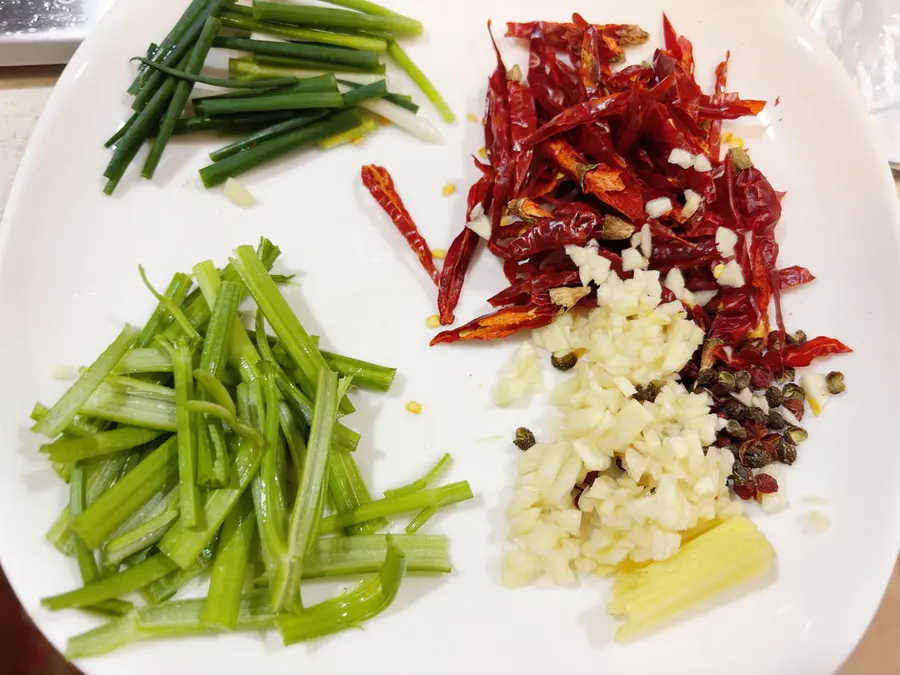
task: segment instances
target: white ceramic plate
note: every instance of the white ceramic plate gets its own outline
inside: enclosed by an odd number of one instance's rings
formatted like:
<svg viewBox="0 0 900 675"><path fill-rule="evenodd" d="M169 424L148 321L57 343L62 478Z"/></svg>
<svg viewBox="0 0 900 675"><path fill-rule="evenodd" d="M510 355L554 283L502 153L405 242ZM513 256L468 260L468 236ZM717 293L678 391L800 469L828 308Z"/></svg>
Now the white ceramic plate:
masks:
<svg viewBox="0 0 900 675"><path fill-rule="evenodd" d="M67 637L96 623L71 611L53 615L40 607L39 598L78 586L76 566L45 543L42 535L66 501L65 489L36 453L37 441L26 429L33 401L51 402L65 387L49 377L52 365L88 363L127 321L142 323L153 304L136 274L142 262L157 283L205 258L223 261L233 247L266 234L283 248L285 264L301 272L301 285L289 293L306 326L337 350L400 367L397 388L387 397L357 396L360 412L351 420L365 438L357 454L375 491L409 481L447 450L457 459L450 478L470 480L478 499L437 518L431 530L451 535L455 570L446 579L408 579L392 609L364 629L286 650L276 636L241 635L146 644L79 665L92 675L180 673L201 669L219 673L357 673L493 675L591 670L606 673L826 673L835 670L861 636L881 596L900 541L900 462L894 421L898 368L898 216L893 185L855 92L835 59L807 27L778 0L682 0L624 3L459 0L449 6L392 0L391 6L421 18L430 32L409 50L446 93L460 119L440 146L426 146L388 128L358 146L295 158L247 175L245 183L261 203L248 212L201 188L196 173L215 140L177 140L152 184L128 176L113 199L102 196L103 141L126 114L124 90L132 75L126 60L166 32L184 0L129 1L116 6L72 60L44 113L21 168L0 234L0 352L3 356L0 402L0 560L27 611L60 649ZM539 428L544 409L497 411L490 404L491 387L512 345L427 347L435 291L406 247L360 185L359 166L373 161L389 168L431 245L446 247L463 220L465 189L474 177L469 155L482 146L481 127L465 120L466 111L481 115L486 78L494 66L484 22L492 17L500 34L505 20L563 19L574 9L596 22L638 22L659 36L662 8L695 44L700 78L705 84L726 49L733 50L730 85L750 97L781 101L752 122L735 125L774 184L789 193L780 232L784 264L806 263L821 280L785 299L790 325L842 338L857 351L840 360L850 391L809 424L811 437L790 473L791 510L757 520L779 552L777 578L691 613L689 617L630 645L613 643L614 622L604 614L610 584L596 579L565 590L544 585L508 592L498 584L498 558L504 537L503 509L511 487L516 450L508 442L514 427L526 422ZM458 316L471 318L485 309L484 299L504 285L498 264L485 254L468 281ZM803 529L804 495L826 496L832 529L813 537ZM524 54L508 41L500 41L510 64ZM451 199L440 196L448 180L461 188ZM425 408L417 417L403 409L413 398Z"/></svg>

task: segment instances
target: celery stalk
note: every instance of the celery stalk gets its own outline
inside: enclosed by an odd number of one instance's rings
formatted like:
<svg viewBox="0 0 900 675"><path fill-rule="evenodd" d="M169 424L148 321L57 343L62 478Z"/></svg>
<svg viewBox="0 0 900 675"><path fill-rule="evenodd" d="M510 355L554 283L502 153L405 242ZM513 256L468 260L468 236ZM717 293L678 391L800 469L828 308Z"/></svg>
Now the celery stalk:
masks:
<svg viewBox="0 0 900 675"><path fill-rule="evenodd" d="M143 589L142 594L149 603L157 604L168 600L176 594L180 589L199 576L211 566L215 553L216 541L213 540L204 548L193 563L186 568L173 570L166 575L156 580Z"/></svg>
<svg viewBox="0 0 900 675"><path fill-rule="evenodd" d="M156 308L135 341L135 348L143 348L148 347L152 344L155 337L171 323L172 319L166 308L166 303L159 302ZM168 300L180 306L185 299L191 286L191 277L182 273L175 273L164 295Z"/></svg>
<svg viewBox="0 0 900 675"><path fill-rule="evenodd" d="M303 579L327 577L352 576L368 573L377 572L384 563L388 547L386 534L343 537L321 537L304 567ZM449 554L449 541L445 536L435 535L392 535L394 543L406 556L408 570L448 573L452 570Z"/></svg>
<svg viewBox="0 0 900 675"><path fill-rule="evenodd" d="M61 439L42 446L40 451L48 453L51 461L58 462L73 462L130 449L141 446L154 440L162 434L158 431L129 427L121 427L113 430L100 432L91 436L79 438Z"/></svg>
<svg viewBox="0 0 900 675"><path fill-rule="evenodd" d="M334 633L354 626L381 613L393 602L406 569L405 555L389 536L385 561L378 575L360 583L354 590L306 609L301 615L281 615L278 621L284 643L288 645Z"/></svg>
<svg viewBox="0 0 900 675"><path fill-rule="evenodd" d="M134 327L127 324L120 334L68 390L40 421L34 424L31 431L53 438L62 433L106 377L132 345L140 332Z"/></svg>
<svg viewBox="0 0 900 675"><path fill-rule="evenodd" d="M193 398L193 377L191 361L191 350L186 342L181 341L175 345L172 355L175 384L176 403L178 458L180 489L181 522L187 527L193 529L202 527L202 502L197 480L196 418L187 407L187 402Z"/></svg>
<svg viewBox="0 0 900 675"><path fill-rule="evenodd" d="M430 471L423 477L405 486L398 488L386 490L384 494L388 498L401 496L414 493L427 487L430 483L434 482L447 467L452 460L451 456L446 452Z"/></svg>

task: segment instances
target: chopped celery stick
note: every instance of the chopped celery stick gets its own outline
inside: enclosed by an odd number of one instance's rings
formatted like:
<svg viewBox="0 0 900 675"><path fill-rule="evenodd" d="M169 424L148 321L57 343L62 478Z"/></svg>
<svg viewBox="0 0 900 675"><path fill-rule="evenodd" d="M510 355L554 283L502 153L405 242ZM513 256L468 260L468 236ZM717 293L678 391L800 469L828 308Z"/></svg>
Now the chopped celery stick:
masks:
<svg viewBox="0 0 900 675"><path fill-rule="evenodd" d="M215 541L211 541L201 552L193 564L184 569L176 569L163 577L155 581L142 590L142 594L149 603L156 604L170 599L182 588L209 568L212 563L215 553Z"/></svg>
<svg viewBox="0 0 900 675"><path fill-rule="evenodd" d="M207 260L201 262L194 266L193 271L196 280L203 296L211 310L213 310L216 298L221 281L221 277L219 271L211 260Z"/></svg>
<svg viewBox="0 0 900 675"><path fill-rule="evenodd" d="M232 415L236 414L236 410L234 402L223 383L207 371L199 368L193 371L194 376L206 393L214 403L227 409Z"/></svg>
<svg viewBox="0 0 900 675"><path fill-rule="evenodd" d="M225 281L220 284L215 298L212 315L201 355L200 368L214 376L218 377L227 360L229 341L233 325L237 317L237 310L241 295L240 286L237 282Z"/></svg>
<svg viewBox="0 0 900 675"><path fill-rule="evenodd" d="M175 345L172 353L176 398L176 411L178 430L177 434L181 521L187 528L202 528L202 502L197 480L196 416L187 407L187 402L193 399L193 378L190 348L186 342L181 341Z"/></svg>
<svg viewBox="0 0 900 675"><path fill-rule="evenodd" d="M384 562L387 551L387 534L343 537L321 537L304 567L304 579L325 577L352 576L378 571ZM408 535L392 535L395 544L406 556L408 571L422 571L448 573L452 570L449 554L449 542L447 537L438 535Z"/></svg>
<svg viewBox="0 0 900 675"><path fill-rule="evenodd" d="M121 427L113 430L100 432L92 436L57 440L52 443L41 446L41 451L48 453L51 461L58 462L71 462L130 449L149 443L160 436L162 432L151 430L128 427Z"/></svg>
<svg viewBox="0 0 900 675"><path fill-rule="evenodd" d="M256 526L256 517L253 510L253 500L246 493L241 499L238 506L227 518L223 526L208 591L199 620L203 626L231 631L237 628L240 602L248 566L250 552Z"/></svg>
<svg viewBox="0 0 900 675"><path fill-rule="evenodd" d="M383 366L336 354L322 350L322 355L329 367L343 377L352 376L354 385L365 389L383 392L388 392L396 374L396 369Z"/></svg>
<svg viewBox="0 0 900 675"><path fill-rule="evenodd" d="M287 446L290 452L293 466L295 473L296 484L299 485L301 481L302 469L304 464L307 449L306 444L304 430L301 429L289 406L282 401L279 404L279 420L282 434L286 441Z"/></svg>
<svg viewBox="0 0 900 675"><path fill-rule="evenodd" d="M406 569L406 559L399 547L388 537L386 557L378 575L361 582L354 590L305 609L302 615L281 615L278 620L284 644L288 645L334 633L347 628L354 627L387 609L395 598Z"/></svg>
<svg viewBox="0 0 900 675"><path fill-rule="evenodd" d="M137 338L134 347L139 348L149 347L158 333L167 327L172 320L165 303L160 302L143 328ZM191 286L191 277L182 273L175 273L164 295L169 300L176 305L180 306L185 299Z"/></svg>
<svg viewBox="0 0 900 675"><path fill-rule="evenodd" d="M288 601L290 606L298 597L305 561L310 554L318 538L318 527L322 518L326 499L326 472L329 461L329 450L337 414L339 382L337 374L324 367L319 372L316 399L306 457L299 487L291 516L288 535L288 553L291 559L289 577L292 585Z"/></svg>
<svg viewBox="0 0 900 675"><path fill-rule="evenodd" d="M113 372L117 374L169 373L172 371L171 357L160 349L150 348L133 348L125 354L116 366Z"/></svg>
<svg viewBox="0 0 900 675"><path fill-rule="evenodd" d="M422 490L411 494L374 501L360 506L352 511L334 514L323 519L319 527L319 535L332 533L351 525L365 522L374 518L386 517L405 512L429 507L438 508L471 499L473 495L467 480L443 486L439 488Z"/></svg>
<svg viewBox="0 0 900 675"><path fill-rule="evenodd" d="M386 498L397 497L413 493L423 489L436 480L444 470L448 467L452 460L451 456L446 452L431 470L423 477L405 486L398 488L386 490L384 494Z"/></svg>
<svg viewBox="0 0 900 675"><path fill-rule="evenodd" d="M190 342L195 344L200 342L203 339L191 322L180 308L180 304L175 303L170 299L158 293L150 283L147 277L143 266L139 265L139 273L143 282L146 287L174 320L174 323L178 325L187 337Z"/></svg>
<svg viewBox="0 0 900 675"><path fill-rule="evenodd" d="M159 549L170 558L183 568L190 566L209 542L213 540L227 516L235 507L241 495L255 475L261 458L262 448L239 437L232 467L232 476L228 487L209 491L206 496L204 519L204 528L195 530L185 528L182 522L178 520L159 543Z"/></svg>
<svg viewBox="0 0 900 675"><path fill-rule="evenodd" d="M82 513L72 519L71 527L90 548L97 548L126 520L164 486L177 472L177 443L174 436L154 450L131 471L118 480L112 487L101 495Z"/></svg>
<svg viewBox="0 0 900 675"><path fill-rule="evenodd" d="M291 382L282 370L276 370L275 375L276 382L285 400L294 412L298 414L305 424L309 426L312 420L313 406L312 401ZM358 445L360 437L358 433L339 423L335 425L333 443L338 450L354 451Z"/></svg>
<svg viewBox="0 0 900 675"><path fill-rule="evenodd" d="M98 580L72 591L43 599L40 604L49 609L54 610L77 608L95 604L102 601L128 595L150 584L177 569L177 565L163 555L158 554L141 563L107 578Z"/></svg>
<svg viewBox="0 0 900 675"><path fill-rule="evenodd" d="M32 431L53 438L62 433L106 377L135 341L139 331L127 324L120 334L68 390L40 421L33 425Z"/></svg>
<svg viewBox="0 0 900 675"><path fill-rule="evenodd" d="M414 534L429 520L437 513L437 509L434 507L426 507L419 512L405 527L405 531L409 534Z"/></svg>
<svg viewBox="0 0 900 675"><path fill-rule="evenodd" d="M152 382L122 375L108 375L104 380L102 387L109 387L113 390L129 395L142 396L163 401L175 401L175 394L174 389Z"/></svg>
<svg viewBox="0 0 900 675"><path fill-rule="evenodd" d="M232 430L239 435L258 447L262 448L264 444L264 438L256 429L239 421L229 409L211 402L193 400L188 402L187 407L191 412L200 413L216 417L228 423Z"/></svg>
<svg viewBox="0 0 900 675"><path fill-rule="evenodd" d="M165 534L179 516L177 489L171 492L173 497L165 510L157 516L148 519L133 529L109 541L104 547L104 555L106 560L111 563L117 564L134 554L158 542Z"/></svg>
<svg viewBox="0 0 900 675"><path fill-rule="evenodd" d="M95 420L81 416L76 415L64 429L64 433L76 437L86 437L100 432L105 428L106 422L102 420ZM45 417L50 409L46 406L40 403L35 403L30 416L32 420L39 421Z"/></svg>
<svg viewBox="0 0 900 675"><path fill-rule="evenodd" d="M204 601L200 598L167 602L143 607L122 618L107 623L70 639L65 653L68 659L79 659L100 656L135 642L158 638L213 634L218 631L201 625L200 618ZM270 613L265 595L249 594L242 597L240 602L237 627L237 631L261 631L277 627L276 616Z"/></svg>
<svg viewBox="0 0 900 675"><path fill-rule="evenodd" d="M333 451L329 456L328 487L328 496L334 511L339 513L351 511L363 504L372 502L371 497L352 454L345 451ZM366 534L373 534L387 525L388 521L383 518L376 518L365 522L352 525L347 528L347 533L351 535Z"/></svg>
<svg viewBox="0 0 900 675"><path fill-rule="evenodd" d="M80 411L84 415L123 425L173 432L177 431L176 405L172 402L146 396L126 394L102 383L87 402L81 406Z"/></svg>

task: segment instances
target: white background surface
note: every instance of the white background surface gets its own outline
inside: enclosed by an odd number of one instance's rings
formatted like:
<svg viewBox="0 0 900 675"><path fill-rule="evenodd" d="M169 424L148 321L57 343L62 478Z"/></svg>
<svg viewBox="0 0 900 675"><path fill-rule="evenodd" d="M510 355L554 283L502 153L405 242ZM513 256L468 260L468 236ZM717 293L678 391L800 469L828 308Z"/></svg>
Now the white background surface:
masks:
<svg viewBox="0 0 900 675"><path fill-rule="evenodd" d="M590 637L594 646L604 644L602 649L591 649L589 658L606 672L647 672L642 666L650 667L660 657L668 672L699 672L696 662L680 660L687 646L700 637L715 641L717 631L724 630L722 645L734 645L734 636L745 630L764 636L774 629L771 641L766 638L768 653L761 655L752 672L825 672L817 668L801 669L811 663L796 660L780 670L773 661L794 654L800 660L812 653L808 651L814 643L823 666L842 649L848 649L857 636L852 616L859 616L864 595L873 596L861 587L868 580L880 583L886 577L888 563L878 566L873 560L878 557L869 541L857 542L865 551L853 549L849 553L837 544L849 529L857 529L845 506L852 510L873 496L861 493L859 501L841 489L833 501L839 514L834 530L821 540L797 542L801 535L797 525L798 510L777 519L769 519L765 526L782 556L782 578L778 585L709 615L687 623L635 647L622 649L607 644L612 627L603 616L602 605L606 596L606 584L592 583L578 591L579 597L573 597L573 591L538 591L508 595L489 584L486 587L475 585L491 602L479 605L482 596L470 594L476 579L483 578L493 561L482 557L483 549L476 553L471 539L496 548L501 519L498 516L503 500L497 485L506 484L510 468L508 467L509 447L505 443L478 444L478 429L453 429L435 418L439 410L453 409L457 405L476 414L485 407L487 392L459 382L459 392L476 400L461 403L438 395L426 397L421 392L429 392L430 377L446 371L439 361L425 380L415 377L420 371L414 367L405 388L387 405L402 405L404 396L413 395L426 405L426 412L435 411L434 416L422 414L421 425L410 427L409 418L403 416L391 417L404 433L392 434L390 421L383 428L380 419L375 441L383 452L386 447L405 448L410 453L430 438L446 434L460 440L460 449L452 448L460 461L455 477L467 477L484 497L477 506L460 512L439 522L439 531L454 531L454 552L460 573L424 594L412 604L402 601L403 610L385 617L363 634L343 637L327 642L322 647L287 652L269 644L273 654L266 672L277 672L278 663L290 668L284 672L344 672L353 655L346 650L363 649L377 639L373 634L394 642L390 636L405 634L407 640L419 631L437 630L440 639L427 636L427 644L443 652L452 637L469 624L501 632L501 638L484 643L480 649L473 643L479 657L477 668L449 670L445 672L501 673L512 663L502 650L507 639L514 639L519 646L524 639L528 664L535 668L517 669L515 672L543 672L559 661L545 661L545 653L531 653L546 641L549 649L561 648L559 631L567 629L563 637L581 642ZM368 249L366 251L352 250L349 259L369 270L373 264L388 270L403 304L392 309L390 314L408 322L397 328L415 338L411 342L395 347L397 358L403 360L407 345L412 351L427 337L421 320L431 312L427 286L419 283L422 273L401 252L399 265L390 254L397 241L389 239L392 233L384 223L372 224L370 216L362 217L355 211L360 200L359 189L349 206L336 203L324 210L314 202L300 215L278 209L279 196L286 193L286 185L275 171L261 171L248 183L263 201L263 206L250 214L232 211L218 196L199 192L194 184L179 190L180 184L173 179L167 187L143 186L135 191L131 182L123 182L123 194L111 201L103 218L110 218L106 225L75 215L69 206L86 198L82 196L90 190L98 190L103 154L95 147L114 125L111 112L85 131L86 138L72 137L67 157L97 168L96 170L72 171L71 165L39 164L31 169L43 168L42 184L34 183L30 194L41 193L45 199L40 211L30 211L41 218L29 219L36 232L16 237L16 251L35 263L34 254L49 255L20 279L29 308L44 306L44 302L58 298L61 287L53 284L45 288L28 288L46 274L70 284L72 277L59 278L56 272L64 270L99 295L77 297L77 308L59 308L57 315L46 319L57 327L79 325L86 332L78 335L69 334L61 344L58 331L48 336L36 335L34 350L16 372L28 373L29 386L17 392L16 402L8 402L21 421L34 395L48 396L55 388L47 377L34 376L57 358L88 359L115 331L115 322L125 318L138 320L149 303L142 301L142 307L130 306L137 295L133 269L139 260L162 279L175 269L214 253L220 256L232 245L249 241L265 231L287 250L287 263L301 266L305 271L315 268L311 253L302 251L303 241L281 222L286 216L293 216L289 228L310 227L309 222L346 222L341 216L352 216L354 227L369 228L360 230ZM352 184L356 173L346 168L348 162L352 169L363 161L382 160L394 173L404 195L413 192L407 200L414 213L436 209L434 221L420 223L436 247L448 240L444 218L459 205L440 202L439 190L448 177L454 176L464 159L454 150L444 161L426 161L435 157L432 150L409 144L386 131L384 137L372 139L372 147L361 157L355 149L334 156L333 163L317 161L317 168L331 179L335 175ZM801 461L792 473L791 487L797 496L807 491L822 494L827 485L816 484L823 479L827 482L841 477L826 469L837 464L839 448L831 448L824 438L829 438L838 443L842 432L841 428L852 416L855 409L861 417L865 408L859 398L850 397L831 408L827 419L812 427L816 458ZM148 651L147 646L131 655L126 667L113 667L111 661L107 668L97 661L97 672L164 672L166 659L174 660L189 653L209 664L210 654L233 644L243 648L241 654L234 654L220 672L238 672L238 659L243 653L258 666L260 658L258 642L243 637L228 641L180 642ZM815 148L809 151L809 177L794 175L789 160L801 156L799 147L773 148L768 139L759 140L760 163L779 188L788 187L792 195L814 196L821 193L822 184L814 185L815 180L839 169L838 160L816 154ZM832 331L857 346L866 341L845 319L833 316L827 310L848 296L836 275L822 273L823 280L791 305L806 329ZM33 584L37 594L24 593L23 598L31 611L35 610L35 598L50 591L62 590L76 583L74 569L64 569L66 564L54 551L40 565L10 560L4 547L3 560L19 593ZM329 326L329 334L342 348L375 358L383 351L368 345L372 331L360 336L358 325L385 325L376 313L363 313L349 321L335 316L318 303L312 310L323 325ZM794 209L785 213L787 221L797 228L793 236L789 232L782 232L790 242L785 255L795 255L789 262L804 262L813 265L813 270L828 270L837 253L827 250L809 250L805 244L818 239L809 221L814 220L811 213ZM88 227L94 242L103 242L107 236L121 236L125 228L128 243L117 261L109 259L110 250L104 252L106 258L81 260L71 255L73 240L66 240L66 228ZM726 42L706 37L702 25L690 20L691 12L678 3L667 3L677 28L696 40L702 71L719 55L706 49L711 45L717 49ZM503 360L497 349L467 350L461 362L479 375L479 382L489 387L494 371ZM841 565L850 563L865 552L863 563L873 573L857 577L854 570L852 588L844 588L850 582L851 571L835 580L813 565L801 565L802 559L821 565L836 553L841 556ZM408 454L399 463L380 458L375 469L381 488L389 482L403 482L412 471ZM734 80L743 91L743 82L760 87L763 80L753 75L752 63L742 62L740 45L734 44L733 32L726 37L733 50ZM467 97L473 77L450 87L458 113L480 110L481 92ZM491 68L485 34L473 35L471 44L477 50L477 81L480 88ZM466 289L469 313L480 307L488 282L497 284L497 275L481 276ZM38 513L52 513L59 507L63 495L39 488L31 497ZM42 618L42 627L56 638L69 633L79 622L63 617ZM366 663L368 672L406 672L412 662L407 660ZM452 133L451 144L465 145L470 152L477 148L476 140L462 121ZM827 584L831 590L820 606L793 599L795 593L820 591ZM709 664L710 672L751 672L726 666L728 655L715 649L715 661ZM452 74L433 56L430 64L424 57L428 52L440 51L436 45L423 53L423 65L442 73L434 77L452 79ZM10 117L13 125L3 125L4 134L9 128L18 139L27 134L27 123L17 130L14 126L25 119L20 110ZM803 112L802 102L792 102L782 89L782 109L787 117L791 110ZM435 615L436 607L459 607L454 624L444 624L446 614ZM188 208L193 216L177 222L171 222L172 209ZM317 299L315 287L324 292L328 289L310 273L309 295ZM41 94L29 94L27 101L18 100L17 105L39 107ZM823 227L839 222L839 212L829 214L817 223ZM870 227L893 241L884 222L871 222ZM177 157L179 162L198 161L198 148ZM159 239L168 237L168 241L185 247L183 254L171 255L172 247ZM837 605L848 609L840 621L829 615ZM427 458L415 465L423 467L440 450L430 446ZM752 94L773 99L775 93L751 88ZM876 308L878 298L862 298L860 304ZM190 177L195 166L182 166L179 176ZM545 17L546 11L532 15L521 9L519 15L524 18ZM775 627L763 626L757 631L755 621L763 617ZM465 594L471 602L454 604L454 595ZM503 597L502 611L491 605L494 597ZM793 652L780 641L789 636L797 651ZM830 196L824 195L825 204L812 205L815 213L829 204ZM126 288L111 288L120 278L127 278ZM871 526L876 527L898 512L895 509ZM88 105L87 96L75 97L75 105ZM43 233L45 243L36 249L37 242L34 238ZM548 609L547 615L534 614L535 606ZM862 159L862 177L872 164ZM484 523L484 505L487 505L491 523ZM146 239L150 225L156 227L153 239ZM57 141L64 130L71 137L71 127L58 129ZM867 143L864 133L862 139L855 139L853 146ZM7 421L0 422L0 432L6 434ZM843 214L848 217L861 216L857 210ZM0 272L0 288L9 268ZM292 174L294 176L306 162L301 160ZM571 651L562 652L584 665ZM306 655L310 655L310 668L303 667ZM792 139L802 147L803 134ZM855 355L854 369L864 366ZM4 264L9 265L9 250L4 252ZM771 130L781 140L786 132ZM224 241L210 244L210 238L220 237ZM125 73L117 75L124 89ZM841 594L851 589L854 600ZM373 260L372 247L382 257ZM165 195L166 205L159 203L160 195ZM838 149L850 144L836 141ZM852 383L853 368L846 368ZM578 617L569 613L578 606ZM66 292L77 293L74 287L67 287ZM783 594L787 592L792 599L789 603ZM368 214L373 210L361 202ZM753 20L747 29L752 36ZM173 192L179 197L169 202ZM43 526L33 526L36 534ZM446 659L460 658L450 653ZM361 285L347 290L360 291ZM437 359L457 358L440 355ZM497 423L504 430L509 424ZM344 637L355 640L352 646ZM428 590L420 584L416 590ZM92 78L87 74L86 87Z"/></svg>

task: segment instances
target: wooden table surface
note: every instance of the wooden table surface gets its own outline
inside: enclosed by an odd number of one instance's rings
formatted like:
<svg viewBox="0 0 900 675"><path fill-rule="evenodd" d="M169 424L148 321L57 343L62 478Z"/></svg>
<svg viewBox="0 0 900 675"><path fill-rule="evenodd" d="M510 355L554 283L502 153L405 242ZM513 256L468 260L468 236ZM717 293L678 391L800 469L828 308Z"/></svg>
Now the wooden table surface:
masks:
<svg viewBox="0 0 900 675"><path fill-rule="evenodd" d="M11 183L29 135L61 70L55 66L34 68L0 68L0 215L3 210ZM73 672L30 625L0 573L0 675L67 675ZM854 652L840 670L838 675L900 675L900 559L874 621ZM900 195L900 177L895 176ZM799 673L796 675L824 675L828 674Z"/></svg>

